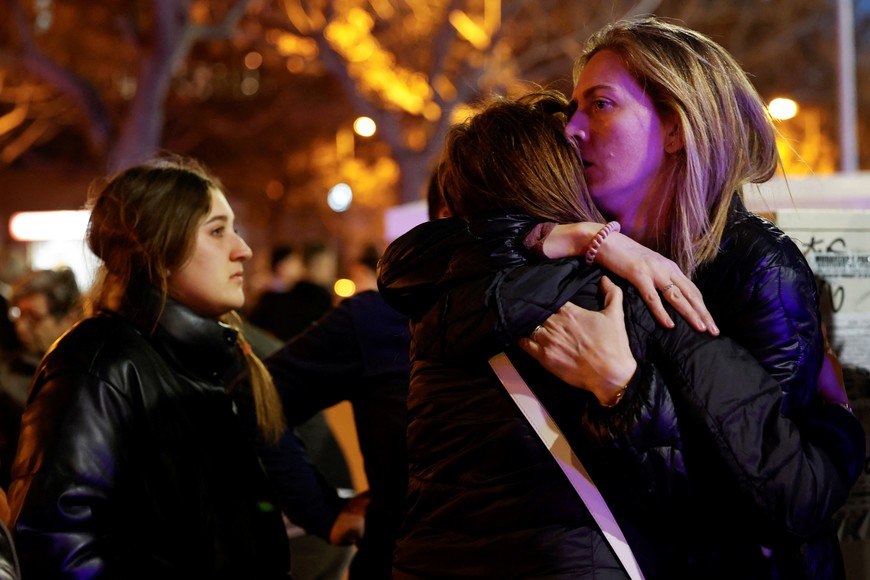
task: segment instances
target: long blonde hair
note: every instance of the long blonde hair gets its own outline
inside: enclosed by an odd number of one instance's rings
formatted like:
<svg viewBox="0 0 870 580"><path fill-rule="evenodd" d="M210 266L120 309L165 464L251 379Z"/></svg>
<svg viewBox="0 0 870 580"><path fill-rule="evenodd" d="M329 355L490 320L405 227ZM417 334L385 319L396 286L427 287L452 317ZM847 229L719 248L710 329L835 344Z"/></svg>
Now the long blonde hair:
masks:
<svg viewBox="0 0 870 580"><path fill-rule="evenodd" d="M689 275L716 256L722 237L730 204L734 194L742 196L744 184L765 182L773 176L780 161L776 145L775 130L764 103L740 66L726 50L706 36L686 28L654 18L647 17L616 22L595 33L587 42L574 70L575 82L584 67L596 53L605 50L617 52L626 67L654 102L660 115L675 114L681 127L684 148L673 157L673 165L668 168L668 199L661 200L660 207L669 208L668 230L655 248L672 259Z"/></svg>
<svg viewBox="0 0 870 580"><path fill-rule="evenodd" d="M164 308L168 294L168 275L187 261L193 251L197 227L211 210L211 189L222 191L220 182L195 161L175 156L166 156L124 170L95 186L90 195L91 214L86 239L89 248L102 261L90 301L92 310L112 309L121 304L136 317L150 320L152 333L156 327ZM250 383L257 413L258 426L266 441L276 442L285 428L283 410L272 380L262 363L250 350L241 333L241 319L232 311L221 319L239 331L239 347L244 353L250 376ZM137 298L148 285L158 290L161 302L156 308Z"/></svg>

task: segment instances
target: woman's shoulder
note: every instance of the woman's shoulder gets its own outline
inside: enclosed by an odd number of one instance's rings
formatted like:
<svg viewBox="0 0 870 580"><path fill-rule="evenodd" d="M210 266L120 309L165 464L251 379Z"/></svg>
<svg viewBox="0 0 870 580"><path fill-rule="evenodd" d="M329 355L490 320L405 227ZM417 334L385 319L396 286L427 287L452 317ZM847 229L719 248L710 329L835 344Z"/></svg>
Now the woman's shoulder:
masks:
<svg viewBox="0 0 870 580"><path fill-rule="evenodd" d="M797 244L771 221L742 208L739 212L731 212L722 236L719 251L713 259L699 268L695 275L695 280L705 295L730 295L734 292L745 293L758 286L780 278L788 285L779 290L788 292L797 289L802 292L815 285L813 272Z"/></svg>
<svg viewBox="0 0 870 580"><path fill-rule="evenodd" d="M52 350L73 351L88 351L106 347L123 348L129 346L138 347L140 342L145 340L135 326L127 319L111 313L101 313L81 320L65 333Z"/></svg>
<svg viewBox="0 0 870 580"><path fill-rule="evenodd" d="M794 269L808 270L808 264L800 249L793 239L776 226L771 220L742 208L742 211L731 214L725 228L719 255L716 260L734 260L745 267L759 268L782 267Z"/></svg>
<svg viewBox="0 0 870 580"><path fill-rule="evenodd" d="M90 374L106 380L126 364L146 359L153 350L148 341L136 328L133 324L121 317L109 314L102 314L79 321L57 341L42 360L37 374L45 378L64 373Z"/></svg>
<svg viewBox="0 0 870 580"><path fill-rule="evenodd" d="M703 266L696 272L695 279L706 299L714 307L721 301L732 314L741 310L740 304L767 303L771 300L793 302L802 304L815 301L816 285L815 277L806 259L797 244L771 221L740 207L742 211L732 212L724 232L719 252L713 260Z"/></svg>

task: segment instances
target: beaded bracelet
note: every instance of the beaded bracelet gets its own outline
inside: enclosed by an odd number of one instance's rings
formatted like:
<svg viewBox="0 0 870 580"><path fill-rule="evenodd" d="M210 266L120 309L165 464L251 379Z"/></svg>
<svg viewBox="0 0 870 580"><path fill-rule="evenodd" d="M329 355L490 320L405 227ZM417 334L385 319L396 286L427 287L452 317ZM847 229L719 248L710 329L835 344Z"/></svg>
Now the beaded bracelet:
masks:
<svg viewBox="0 0 870 580"><path fill-rule="evenodd" d="M610 221L601 229L597 233L589 244L585 253L585 260L587 265L592 265L601 246L609 234L620 231L620 224L616 221Z"/></svg>

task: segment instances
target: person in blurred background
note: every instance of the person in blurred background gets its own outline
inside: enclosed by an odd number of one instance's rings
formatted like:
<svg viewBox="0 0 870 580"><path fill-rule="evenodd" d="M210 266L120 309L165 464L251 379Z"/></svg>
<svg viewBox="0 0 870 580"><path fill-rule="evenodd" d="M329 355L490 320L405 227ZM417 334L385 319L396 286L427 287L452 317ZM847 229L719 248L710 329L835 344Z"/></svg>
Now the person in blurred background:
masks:
<svg viewBox="0 0 870 580"><path fill-rule="evenodd" d="M345 575L355 549L344 541L339 545L331 544L329 535L333 524L339 513L340 505L338 498L349 498L354 496L354 487L350 469L343 451L324 412L319 410L304 421L291 424L317 474L329 489L324 506L334 506L322 511L318 508L311 510L287 510L295 516L298 523L285 516L285 521L291 549L291 574L295 580L341 580ZM264 359L281 348L283 343L270 333L244 321L243 332L257 357ZM293 489L287 491L286 503L292 505L318 506L318 501L303 495L297 495L296 484L300 479L299 475L288 476L285 472L284 476ZM292 462L292 448L289 457L284 458ZM307 478L303 472L301 479Z"/></svg>
<svg viewBox="0 0 870 580"><path fill-rule="evenodd" d="M29 388L40 360L54 342L67 330L80 319L83 313L80 291L73 271L68 268L55 270L36 270L25 274L12 284L10 315L21 348L0 358L0 487L8 489L10 468L17 446L20 421Z"/></svg>
<svg viewBox="0 0 870 580"><path fill-rule="evenodd" d="M308 243L303 249L301 258L292 248L285 246L277 248L272 259L273 279L277 279L281 282L273 289L262 294L248 316L250 323L270 332L283 341L289 340L329 310L332 306L332 292L326 285L331 286L335 273L335 258L331 250L324 243Z"/></svg>
<svg viewBox="0 0 870 580"><path fill-rule="evenodd" d="M303 278L307 278L305 261L299 251L288 245L278 245L271 252L271 280L266 291L260 295L255 307L245 321L245 333L254 351L262 359L278 350L284 342L278 336L296 332L307 327L329 308L330 299L327 292ZM327 539L331 525L330 517L319 513L314 517L304 514L297 514L298 521L286 520L292 555L292 575L299 580L341 580L353 554L353 547L331 545ZM319 410L305 420L292 425L303 444L312 463L325 482L343 497L351 497L353 493L352 477L346 458L324 413ZM331 493L324 506L335 506Z"/></svg>
<svg viewBox="0 0 870 580"><path fill-rule="evenodd" d="M354 284L355 291L358 292L377 289L377 266L381 253L376 246L370 244L365 247L361 253L352 263L349 267L348 277Z"/></svg>
<svg viewBox="0 0 870 580"><path fill-rule="evenodd" d="M20 345L15 332L14 324L9 316L9 299L11 296L11 286L4 282L0 282L0 314L0 344L0 353L7 353L15 351Z"/></svg>
<svg viewBox="0 0 870 580"><path fill-rule="evenodd" d="M376 272L380 254L374 246L367 246L356 260L350 275L357 285L357 291L265 360L282 400L286 419L290 425L296 425L320 410L344 401L351 402L357 435L364 464L370 502L366 508L365 533L359 541L349 571L350 580L387 580L391 576L393 552L400 525L408 475L406 443L410 337L409 319L387 305L376 287ZM427 192L428 218L432 220L447 216L447 211L439 188L436 169L430 177ZM287 478L286 457L267 449L263 455L267 470L276 474L279 487L292 487L292 478Z"/></svg>
<svg viewBox="0 0 870 580"><path fill-rule="evenodd" d="M366 509L365 533L357 544L357 551L350 565L350 578L361 580L386 579L390 577L393 549L401 516L401 506L407 481L407 461L405 442L407 423L406 402L409 377L409 320L388 306L375 289L361 291L342 301L333 309L265 360L282 400L287 421L291 426L301 423L317 412L343 401L351 403L371 501ZM274 474L280 488L293 484L284 477L287 456L267 448L260 453L267 471Z"/></svg>
<svg viewBox="0 0 870 580"><path fill-rule="evenodd" d="M247 308L249 314L246 318L250 319L250 312L258 310L275 310L276 306L273 302L280 302L280 297L290 290L302 276L304 268L300 254L290 245L281 244L274 247L270 255L270 267L268 280L260 290L255 299ZM264 322L256 318L261 324Z"/></svg>

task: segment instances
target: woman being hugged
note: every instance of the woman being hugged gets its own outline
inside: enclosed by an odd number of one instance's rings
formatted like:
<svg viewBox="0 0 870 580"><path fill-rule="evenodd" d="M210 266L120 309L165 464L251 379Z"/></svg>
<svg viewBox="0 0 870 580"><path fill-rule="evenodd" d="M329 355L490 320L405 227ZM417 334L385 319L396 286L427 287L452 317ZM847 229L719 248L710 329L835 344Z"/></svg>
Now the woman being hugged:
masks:
<svg viewBox="0 0 870 580"><path fill-rule="evenodd" d="M132 167L112 177L94 194L86 244L102 262L93 297L93 314L72 328L54 345L39 366L23 417L21 436L10 489L11 520L24 576L40 578L83 577L140 578L286 578L290 558L283 523L245 426L238 418L229 385L247 366L253 379L235 389L250 389L262 438L275 442L284 430L281 406L270 379L237 330L234 311L244 305L243 268L252 251L234 229L234 216L219 182L193 161L172 158Z"/></svg>

